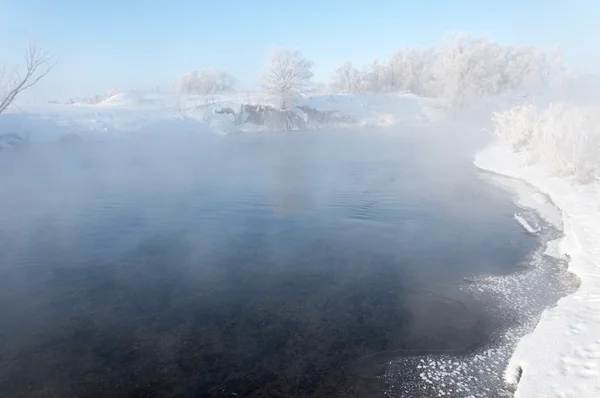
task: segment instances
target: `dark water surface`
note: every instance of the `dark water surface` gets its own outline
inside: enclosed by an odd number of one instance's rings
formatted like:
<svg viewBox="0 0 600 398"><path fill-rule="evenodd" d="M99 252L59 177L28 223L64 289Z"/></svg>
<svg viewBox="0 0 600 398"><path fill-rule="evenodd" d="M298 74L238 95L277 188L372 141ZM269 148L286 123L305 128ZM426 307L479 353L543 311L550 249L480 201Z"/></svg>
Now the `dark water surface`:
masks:
<svg viewBox="0 0 600 398"><path fill-rule="evenodd" d="M477 274L509 274L536 244L511 218L516 210L509 195L479 178L466 151L453 153L460 145L447 136L430 132L332 132L201 137L178 135L121 137L100 142L74 141L33 146L0 153L0 397L332 397L377 396L378 387L373 380L382 362L396 355L417 355L439 351L459 352L484 343L490 331L485 314L468 297L458 293L458 286Z"/></svg>

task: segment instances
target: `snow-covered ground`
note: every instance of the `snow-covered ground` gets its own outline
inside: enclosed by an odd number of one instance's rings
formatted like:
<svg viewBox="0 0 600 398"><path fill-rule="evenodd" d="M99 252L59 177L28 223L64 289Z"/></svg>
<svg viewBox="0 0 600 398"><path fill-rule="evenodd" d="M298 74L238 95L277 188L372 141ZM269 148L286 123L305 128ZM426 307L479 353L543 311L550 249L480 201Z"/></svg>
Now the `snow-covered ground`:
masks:
<svg viewBox="0 0 600 398"><path fill-rule="evenodd" d="M580 287L575 293L561 299L555 307L545 311L533 332L521 339L511 359L505 375L506 381L517 386L516 397L600 397L600 181L584 184L572 177L555 177L544 163L532 164L526 152L514 152L510 145L505 143L495 143L477 154L475 164L480 168L503 175L523 180L548 196L561 211L564 236L559 245L560 252L570 257L569 270L580 278Z"/></svg>
<svg viewBox="0 0 600 398"><path fill-rule="evenodd" d="M95 105L83 105L49 104L35 105L19 104L0 116L0 147L13 144L20 139L31 141L50 141L75 136L86 138L100 139L112 134L133 133L206 132L223 133L266 130L268 127L247 123L236 123L234 113L222 111L230 110L238 114L243 104L269 104L269 99L252 93L202 96L179 96L151 94L120 93ZM443 117L444 111L440 101L422 99L410 94L391 94L387 95L365 94L322 94L303 98L298 101L297 107L308 107L321 112L329 112L342 117L350 117L354 126L385 126L399 123L406 124L437 120ZM307 117L300 108L294 108L294 112L301 118Z"/></svg>

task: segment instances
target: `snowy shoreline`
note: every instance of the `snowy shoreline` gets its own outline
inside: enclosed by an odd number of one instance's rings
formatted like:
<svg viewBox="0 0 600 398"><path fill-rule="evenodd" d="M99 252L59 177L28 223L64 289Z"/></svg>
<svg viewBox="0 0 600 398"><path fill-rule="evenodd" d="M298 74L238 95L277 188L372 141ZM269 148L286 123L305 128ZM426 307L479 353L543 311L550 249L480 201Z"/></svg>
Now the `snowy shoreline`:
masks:
<svg viewBox="0 0 600 398"><path fill-rule="evenodd" d="M519 341L505 372L505 382L517 386L515 397L593 397L600 396L600 271L598 266L600 262L600 183L583 185L570 178L553 177L540 165L527 165L526 154L513 152L509 145L497 142L477 153L474 163L478 168L523 181L548 196L561 211L564 228L564 237L561 241L560 252L569 256L569 271L579 277L581 284L576 292L559 300L556 306L544 311L535 329Z"/></svg>

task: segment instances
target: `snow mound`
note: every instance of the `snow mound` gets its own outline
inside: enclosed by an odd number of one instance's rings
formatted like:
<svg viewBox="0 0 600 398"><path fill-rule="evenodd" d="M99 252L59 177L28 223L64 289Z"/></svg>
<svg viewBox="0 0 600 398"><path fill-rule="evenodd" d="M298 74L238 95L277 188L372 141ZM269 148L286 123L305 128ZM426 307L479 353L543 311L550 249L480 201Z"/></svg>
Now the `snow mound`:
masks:
<svg viewBox="0 0 600 398"><path fill-rule="evenodd" d="M106 105L121 106L125 105L129 106L132 105L136 105L140 103L140 98L136 95L132 93L118 93L98 103L98 105Z"/></svg>
<svg viewBox="0 0 600 398"><path fill-rule="evenodd" d="M349 116L356 120L358 125L365 126L388 126L398 124L409 124L439 121L444 118L437 101L421 98L411 94L385 94L363 93L355 93L351 94L324 94L307 97L298 101L298 106L307 106L323 112L336 111Z"/></svg>

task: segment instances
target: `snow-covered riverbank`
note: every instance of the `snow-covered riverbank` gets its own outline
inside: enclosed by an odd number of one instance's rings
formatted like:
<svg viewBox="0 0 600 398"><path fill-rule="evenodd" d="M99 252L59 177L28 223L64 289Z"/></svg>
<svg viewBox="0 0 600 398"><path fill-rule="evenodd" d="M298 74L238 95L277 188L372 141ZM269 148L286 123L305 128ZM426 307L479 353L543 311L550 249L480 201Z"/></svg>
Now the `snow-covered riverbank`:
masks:
<svg viewBox="0 0 600 398"><path fill-rule="evenodd" d="M35 105L21 104L14 107L0 117L0 148L13 145L21 140L37 142L44 142L75 136L82 138L100 139L116 134L178 133L185 132L195 133L210 132L219 134L284 129L276 123L256 123L256 119L243 114L242 108L247 105L258 107L268 107L268 98L257 97L250 94L239 94L200 96L196 95L180 96L149 94L121 93L95 105L39 104ZM420 98L410 94L376 94L359 93L355 94L320 94L300 99L295 107L285 112L301 124L312 126L319 123L330 126L334 124L347 124L361 127L417 124L438 120L444 117L444 110L440 101Z"/></svg>
<svg viewBox="0 0 600 398"><path fill-rule="evenodd" d="M560 251L570 257L569 270L580 278L581 284L577 292L560 300L556 306L544 312L535 330L520 341L506 371L506 381L511 384L517 384L516 397L600 397L600 182L582 185L572 177L553 177L543 165L530 165L524 152L514 153L509 144L495 143L477 154L475 164L482 169L522 180L549 196L562 212L565 236L560 245Z"/></svg>

